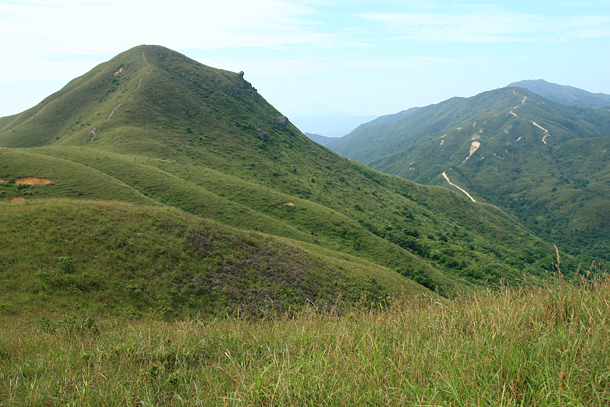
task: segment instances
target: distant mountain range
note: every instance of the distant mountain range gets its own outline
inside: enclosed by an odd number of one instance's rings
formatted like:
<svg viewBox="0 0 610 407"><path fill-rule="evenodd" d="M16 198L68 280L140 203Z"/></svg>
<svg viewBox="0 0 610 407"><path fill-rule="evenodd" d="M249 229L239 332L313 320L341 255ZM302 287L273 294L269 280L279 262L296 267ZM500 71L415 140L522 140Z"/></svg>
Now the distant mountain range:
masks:
<svg viewBox="0 0 610 407"><path fill-rule="evenodd" d="M526 273L532 281L545 277L556 260L555 249L501 210L489 204L474 204L459 191L418 184L373 170L340 156L308 139L283 115L271 106L241 74L207 67L176 52L157 46L140 46L124 52L74 80L36 106L17 115L0 118L0 206L5 220L3 237L12 244L0 246L0 267L8 271L0 280L0 303L17 290L25 290L25 298L40 298L59 307L75 294L81 306L105 310L117 298L139 313L154 309L196 312L243 309L244 304L282 310L312 302L327 304L340 297L347 302L384 300L389 295L416 294L432 289L447 294L460 285L490 285L518 281ZM376 120L391 127L427 114L429 109L424 108ZM526 112L536 103L524 103L521 89L505 93L527 127ZM550 127L549 146L562 138L557 130L541 120L540 125ZM385 150L377 149L375 159L384 159ZM563 256L567 268L571 256Z"/></svg>
<svg viewBox="0 0 610 407"><path fill-rule="evenodd" d="M336 143L340 141L340 137L328 137L317 134L309 133L305 132L304 134L311 140L314 141L319 144L327 147Z"/></svg>
<svg viewBox="0 0 610 407"><path fill-rule="evenodd" d="M602 93L592 93L584 90L569 86L555 84L540 80L526 80L512 83L507 86L512 87L519 87L527 89L545 98L565 104L571 105L575 104L590 107L599 107L610 106L610 95Z"/></svg>
<svg viewBox="0 0 610 407"><path fill-rule="evenodd" d="M334 151L376 169L424 184L444 186L463 193L473 200L492 203L512 213L540 234L567 251L587 254L590 259L610 260L610 132L610 111L580 105L594 103L590 93L540 81L521 83L523 85L535 85L538 92L563 100L568 89L572 104L568 105L551 100L522 87L509 87L482 93L470 98L453 98L439 104L423 107L404 118L387 124L362 126L333 147ZM594 99L599 100L606 96L597 94Z"/></svg>
<svg viewBox="0 0 610 407"><path fill-rule="evenodd" d="M329 113L331 114L290 117L291 122L296 125L299 129L305 133L315 134L319 134L325 137L334 138L344 136L361 124L373 120L377 116L369 115L364 115L354 116L337 113Z"/></svg>

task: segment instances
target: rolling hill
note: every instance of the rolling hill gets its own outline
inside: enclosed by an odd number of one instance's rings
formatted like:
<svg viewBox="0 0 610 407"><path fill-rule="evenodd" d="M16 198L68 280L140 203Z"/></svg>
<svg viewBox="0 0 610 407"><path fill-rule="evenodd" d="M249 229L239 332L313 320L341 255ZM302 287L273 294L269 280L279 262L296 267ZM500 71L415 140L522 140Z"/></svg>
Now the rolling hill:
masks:
<svg viewBox="0 0 610 407"><path fill-rule="evenodd" d="M575 105L570 106L552 101L522 88L504 88L482 93L470 98L454 98L438 104L421 108L409 116L390 124L367 127L345 139L334 151L384 172L425 184L447 186L478 202L492 203L510 212L547 239L576 255L585 255L584 259L610 260L610 223L610 171L608 151L610 144L610 115L608 111Z"/></svg>
<svg viewBox="0 0 610 407"><path fill-rule="evenodd" d="M340 293L332 285L353 287L344 291L349 298L358 289L378 298L389 293L420 292L431 289L448 294L456 285L487 284L518 281L525 273L533 280L544 277L555 258L555 249L522 226L514 218L489 204L474 204L460 194L441 187L419 185L395 176L386 175L344 158L309 140L249 84L242 74L207 67L165 47L137 46L98 66L25 112L0 119L0 198L8 215L43 234L47 224L31 221L41 213L48 213L56 204L52 198L62 198L57 219L72 218L68 213L93 212L89 218L104 218L104 204L95 202L112 200L131 205L123 217L106 219L114 228L135 228L127 222L137 212L156 219L160 210L182 211L194 217L192 222L214 222L220 228L240 228L233 241L252 241L258 246L266 235L318 257L321 263L311 268L312 278L320 281L319 293ZM50 258L42 253L31 255L47 260L30 267L12 246L6 249L4 269L20 268L25 274L58 267L58 259L70 256L75 264L85 265L83 249L74 254L68 243L64 249L57 247ZM369 285L340 270L335 278L320 278L321 270L336 270L347 262L353 262L360 278L369 279ZM247 289L274 290L280 271L271 280L244 279ZM192 258L171 265L172 275L197 275ZM76 222L62 238L66 243L81 240ZM223 267L232 250L230 243L214 256ZM285 290L292 296L314 300L313 291ZM6 233L26 242L28 237L10 229ZM241 294L231 300L218 299L220 304L246 298ZM111 263L98 273L113 273ZM163 234L149 238L156 241L165 239ZM177 222L188 228L191 221ZM4 278L1 285L10 284L10 279ZM148 225L160 221L141 220Z"/></svg>

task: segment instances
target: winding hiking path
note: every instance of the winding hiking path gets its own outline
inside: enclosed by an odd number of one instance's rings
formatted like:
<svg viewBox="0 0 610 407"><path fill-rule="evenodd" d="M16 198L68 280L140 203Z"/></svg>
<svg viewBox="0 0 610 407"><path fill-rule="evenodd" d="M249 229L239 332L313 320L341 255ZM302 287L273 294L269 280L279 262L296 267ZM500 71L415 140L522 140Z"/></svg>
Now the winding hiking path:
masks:
<svg viewBox="0 0 610 407"><path fill-rule="evenodd" d="M535 122L533 121L531 121L532 124L543 131L544 133L542 140L543 143L547 145L546 138L550 136L549 131Z"/></svg>
<svg viewBox="0 0 610 407"><path fill-rule="evenodd" d="M442 175L450 185L458 189L469 197L471 201L476 203L477 201L466 191L462 188L455 184L451 182L449 178L446 173L447 172L443 172Z"/></svg>
<svg viewBox="0 0 610 407"><path fill-rule="evenodd" d="M96 137L100 130L101 125L95 127L87 133L92 137L88 140L91 141ZM125 101L120 102L110 113L106 119L102 123L102 124L108 121L117 110L122 106ZM128 99L132 98L141 85L143 75L138 79L138 83L135 89L129 95ZM150 68L150 63L149 65L143 50L142 53L142 57L148 68ZM150 74L148 70L145 74L146 75ZM87 137L86 135L85 141Z"/></svg>
<svg viewBox="0 0 610 407"><path fill-rule="evenodd" d="M538 128L544 132L542 140L542 142L547 145L546 138L550 136L550 135L549 131L534 121L530 120L530 121L534 126ZM521 103L512 109L516 109L525 104L526 100L528 99L527 96L523 96ZM519 116L512 110L510 110L510 114L514 115L515 117L519 118ZM522 95L519 94L513 90L513 94L515 95L522 96ZM520 138L516 141L518 141L522 138Z"/></svg>

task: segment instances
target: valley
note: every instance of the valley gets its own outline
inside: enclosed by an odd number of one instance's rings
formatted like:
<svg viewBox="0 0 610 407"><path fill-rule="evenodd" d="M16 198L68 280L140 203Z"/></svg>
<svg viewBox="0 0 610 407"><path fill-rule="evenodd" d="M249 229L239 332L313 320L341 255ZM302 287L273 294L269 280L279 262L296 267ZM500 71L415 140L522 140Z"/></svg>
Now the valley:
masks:
<svg viewBox="0 0 610 407"><path fill-rule="evenodd" d="M524 88L509 87L482 93L470 98L454 98L438 104L419 108L414 114L395 122L381 125L362 126L332 146L334 151L381 171L428 185L447 185L461 190L472 199L476 196L478 202L489 202L511 213L542 237L555 243L585 263L593 261L608 261L610 253L607 217L610 206L610 190L608 182L607 147L609 140L610 116L606 110L573 104L568 106L542 97Z"/></svg>
<svg viewBox="0 0 610 407"><path fill-rule="evenodd" d="M610 1L519 2L247 0L177 2L0 0L0 211L0 407L289 407L557 407L610 406L610 52Z"/></svg>
<svg viewBox="0 0 610 407"><path fill-rule="evenodd" d="M308 139L256 91L243 75L205 66L173 51L159 46L141 46L125 52L76 79L38 105L14 117L0 118L0 143L4 148L0 178L7 181L0 190L5 215L24 222L55 207L56 216L90 207L92 220L100 218L98 200L144 206L141 213L155 213L161 208L182 211L200 222L214 222L249 233L254 247L270 236L314 253L326 253L319 270L338 270L335 262L349 261L363 273L357 279L342 268L333 279L315 277L320 289L357 302L355 292L365 293L370 301L381 301L388 296L429 292L452 296L458 287L515 284L526 273L531 284L546 279L555 257L554 247L492 205L477 202L467 193L418 184L376 171L341 157ZM14 235L16 245L2 248L3 268L21 271L3 276L2 286L13 286L17 280L31 281L40 270L61 270L61 258L71 258L80 275L113 275L123 267L110 260L101 263L85 257L81 242L87 242L74 227L61 248L54 246L50 258L43 245L26 257L16 253L26 235ZM120 311L129 305L112 307L109 294L100 295L99 289L126 294L126 285L79 288L78 277L67 275L65 284L55 285L45 281L22 286L62 308L61 295L76 296L84 308ZM229 285L205 307L185 286L179 286L174 300L156 293L146 303L129 302L135 313L146 315L161 307L170 307L177 315L207 313L214 305L231 313L243 304L230 295ZM222 272L227 265L219 259L232 257L228 246L223 253L215 254L218 270L205 272L192 265L196 254L186 250L183 262L169 263L160 273L178 280ZM317 299L316 291L305 295L294 291L283 300L258 305L281 309ZM38 302L15 299L17 295L5 290L2 300L24 313ZM276 280L245 280L244 287L276 291ZM19 185L16 179L33 176L53 180L49 185ZM249 266L241 265L233 271L239 275L251 273ZM112 221L120 231L127 218L119 217ZM335 288L340 274L345 280L345 290ZM396 117L409 117L418 113L410 110ZM33 266L31 258L46 259ZM361 285L374 282L373 291ZM200 305L185 306L186 299ZM565 254L565 264L575 261Z"/></svg>

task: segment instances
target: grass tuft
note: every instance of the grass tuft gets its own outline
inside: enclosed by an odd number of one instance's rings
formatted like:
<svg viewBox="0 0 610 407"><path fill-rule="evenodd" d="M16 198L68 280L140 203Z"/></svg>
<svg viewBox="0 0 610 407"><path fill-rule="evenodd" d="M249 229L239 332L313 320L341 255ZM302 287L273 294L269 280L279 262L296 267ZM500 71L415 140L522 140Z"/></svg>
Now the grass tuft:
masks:
<svg viewBox="0 0 610 407"><path fill-rule="evenodd" d="M463 405L536 406L607 405L610 401L610 277L606 275L570 284L559 277L543 286L469 291L452 300L425 295L401 299L380 310L355 306L340 314L308 306L292 316L278 314L255 321L235 317L167 322L162 320L131 320L97 316L91 328L83 317L69 316L43 323L20 315L2 315L0 322L0 399L4 405L76 404L81 405L348 405Z"/></svg>

